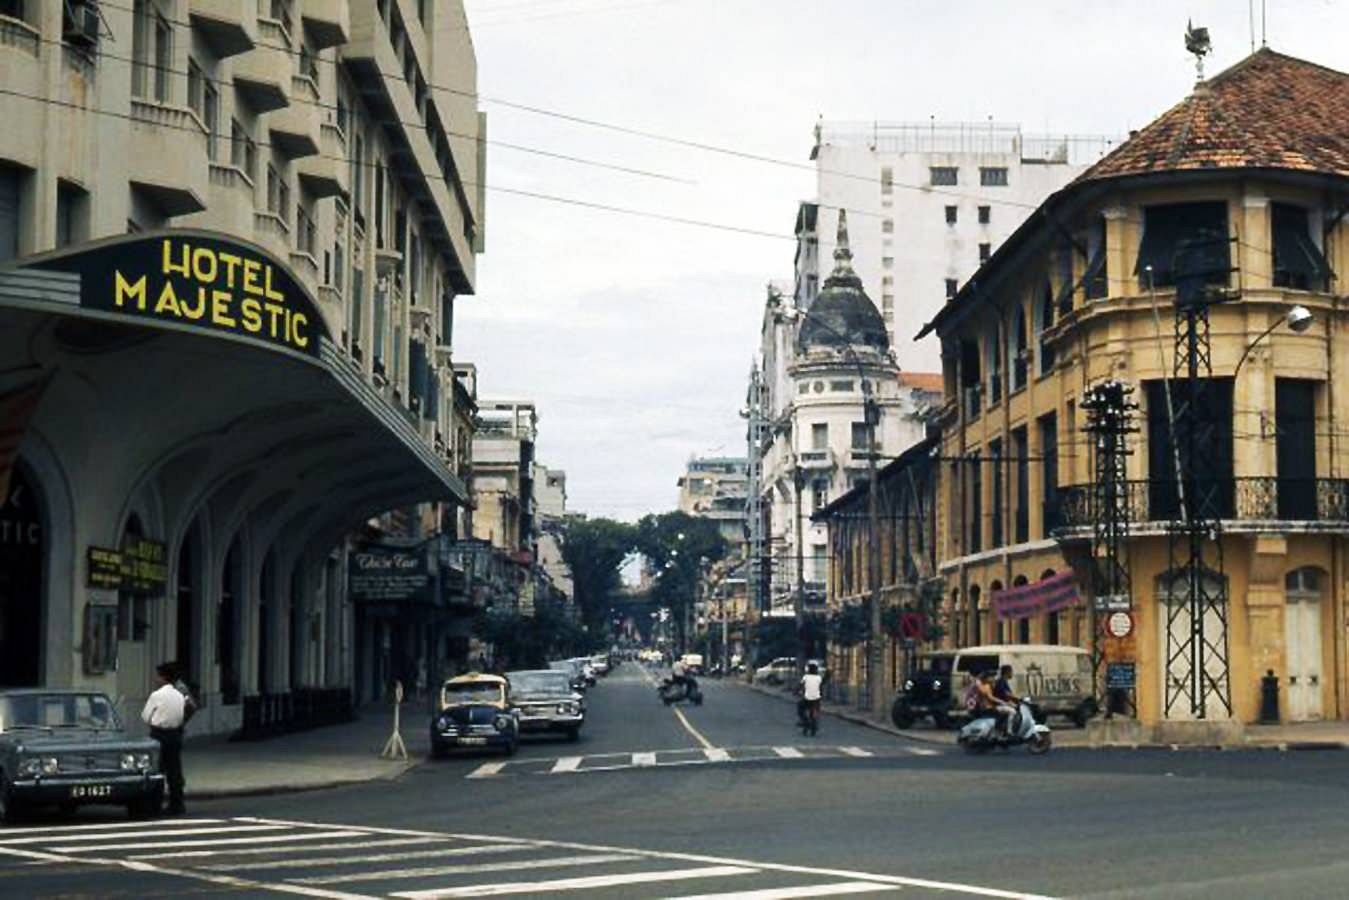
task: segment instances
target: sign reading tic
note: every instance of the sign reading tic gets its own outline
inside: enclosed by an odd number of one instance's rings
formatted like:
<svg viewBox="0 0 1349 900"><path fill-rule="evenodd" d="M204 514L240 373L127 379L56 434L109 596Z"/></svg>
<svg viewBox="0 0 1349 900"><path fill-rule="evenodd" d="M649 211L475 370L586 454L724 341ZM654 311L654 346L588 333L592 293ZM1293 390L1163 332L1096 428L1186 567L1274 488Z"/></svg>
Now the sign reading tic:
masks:
<svg viewBox="0 0 1349 900"><path fill-rule="evenodd" d="M216 234L187 230L137 234L92 244L68 254L34 259L31 267L79 273L81 307L234 335L313 356L319 355L320 337L327 335L321 316L307 291L283 265L255 247Z"/></svg>

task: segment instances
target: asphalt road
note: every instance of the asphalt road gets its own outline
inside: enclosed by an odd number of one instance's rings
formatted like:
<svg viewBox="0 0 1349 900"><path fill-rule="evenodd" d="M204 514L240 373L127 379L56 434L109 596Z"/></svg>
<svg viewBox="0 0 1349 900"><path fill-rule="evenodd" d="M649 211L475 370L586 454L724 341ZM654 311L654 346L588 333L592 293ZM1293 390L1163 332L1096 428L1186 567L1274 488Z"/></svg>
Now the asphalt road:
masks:
<svg viewBox="0 0 1349 900"><path fill-rule="evenodd" d="M1349 896L1345 828L1349 781L1349 752L1108 752L1058 749L1039 759L1020 751L978 758L827 718L815 739L799 735L790 704L736 685L705 681L706 705L674 711L659 704L645 672L630 663L590 692L590 719L580 742L531 738L515 758L466 756L425 763L394 782L308 793L195 804L189 818L132 824L112 811L89 810L73 820L45 818L0 831L0 897L108 897L257 896L364 897L541 896L777 898L844 895L1303 898Z"/></svg>

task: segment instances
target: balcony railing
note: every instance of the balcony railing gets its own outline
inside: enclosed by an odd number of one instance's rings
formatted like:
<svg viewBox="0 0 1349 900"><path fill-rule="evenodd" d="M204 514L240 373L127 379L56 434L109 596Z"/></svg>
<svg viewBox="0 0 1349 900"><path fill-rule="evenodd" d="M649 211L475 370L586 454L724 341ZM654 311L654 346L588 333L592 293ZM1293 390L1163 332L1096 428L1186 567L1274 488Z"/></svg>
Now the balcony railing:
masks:
<svg viewBox="0 0 1349 900"><path fill-rule="evenodd" d="M1219 479L1196 479L1189 505L1203 516L1229 520L1349 523L1349 478L1280 478L1273 475ZM1137 523L1172 521L1180 517L1179 493L1175 479L1129 480L1120 501L1127 506L1130 520ZM1046 529L1091 528L1096 518L1095 486L1087 484L1060 487L1056 500L1045 501Z"/></svg>

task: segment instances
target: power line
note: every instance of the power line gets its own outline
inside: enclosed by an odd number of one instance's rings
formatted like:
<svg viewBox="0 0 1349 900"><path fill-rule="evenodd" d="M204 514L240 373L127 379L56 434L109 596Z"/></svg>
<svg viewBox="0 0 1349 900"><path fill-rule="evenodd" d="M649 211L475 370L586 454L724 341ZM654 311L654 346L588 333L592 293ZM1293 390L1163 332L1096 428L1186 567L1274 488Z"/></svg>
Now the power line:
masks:
<svg viewBox="0 0 1349 900"><path fill-rule="evenodd" d="M484 190L527 197L557 203L636 217L747 235L794 241L794 236L751 228L683 217L533 191L483 183ZM150 122L126 113L86 106L11 90L0 88L0 95L17 97L35 102L106 116L151 126L207 136L200 128L165 122ZM321 153L310 156L357 165L354 158ZM422 171L421 176L428 180L452 183L444 175ZM266 141L251 141L252 146L271 148L276 145ZM478 187L478 182L461 179L458 183L466 187ZM362 168L376 169L377 163L361 161ZM222 134L219 138L233 144L235 140Z"/></svg>

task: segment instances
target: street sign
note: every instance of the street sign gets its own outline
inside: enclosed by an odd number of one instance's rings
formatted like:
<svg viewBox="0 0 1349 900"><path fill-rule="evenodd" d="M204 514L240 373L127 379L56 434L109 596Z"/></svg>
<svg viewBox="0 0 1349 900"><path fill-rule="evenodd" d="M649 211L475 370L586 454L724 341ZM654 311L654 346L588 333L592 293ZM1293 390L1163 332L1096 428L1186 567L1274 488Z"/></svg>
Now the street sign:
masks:
<svg viewBox="0 0 1349 900"><path fill-rule="evenodd" d="M1111 690L1118 689L1134 689L1136 685L1136 664L1132 662L1107 663L1106 678L1106 688Z"/></svg>
<svg viewBox="0 0 1349 900"><path fill-rule="evenodd" d="M1105 595L1098 595L1093 599L1096 611L1127 611L1131 609L1131 597L1126 594L1107 594Z"/></svg>
<svg viewBox="0 0 1349 900"><path fill-rule="evenodd" d="M901 616L900 623L900 632L902 637L910 641L918 639L922 634L924 627L924 618L922 614L913 612L906 612Z"/></svg>
<svg viewBox="0 0 1349 900"><path fill-rule="evenodd" d="M1110 636L1123 639L1129 636L1133 632L1134 623L1132 615L1126 611L1111 612L1105 622L1107 632Z"/></svg>

